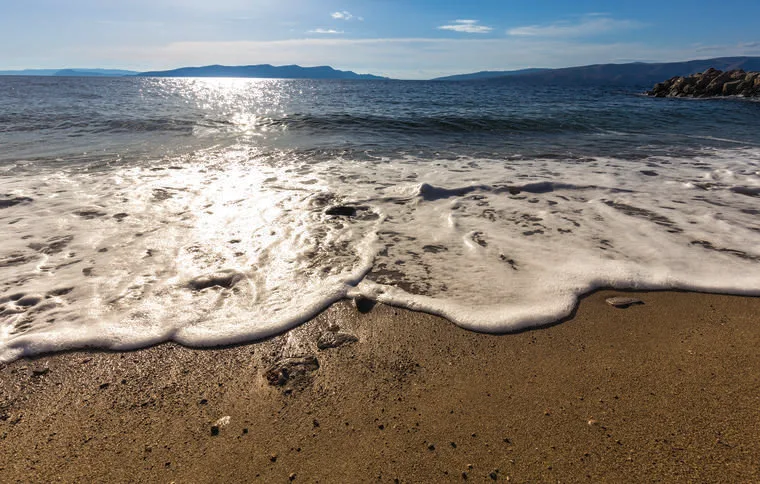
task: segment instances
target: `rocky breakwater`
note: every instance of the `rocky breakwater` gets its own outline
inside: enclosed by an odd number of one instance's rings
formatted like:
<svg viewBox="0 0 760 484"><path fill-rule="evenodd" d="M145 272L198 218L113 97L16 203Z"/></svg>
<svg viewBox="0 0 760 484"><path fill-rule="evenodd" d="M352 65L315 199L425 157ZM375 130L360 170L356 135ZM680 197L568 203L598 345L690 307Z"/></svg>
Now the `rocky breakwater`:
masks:
<svg viewBox="0 0 760 484"><path fill-rule="evenodd" d="M647 92L647 95L657 97L683 97L700 98L729 96L760 97L760 72L746 72L742 70L722 71L711 68L704 72L685 77L681 76L674 77L664 82L656 84L652 90Z"/></svg>

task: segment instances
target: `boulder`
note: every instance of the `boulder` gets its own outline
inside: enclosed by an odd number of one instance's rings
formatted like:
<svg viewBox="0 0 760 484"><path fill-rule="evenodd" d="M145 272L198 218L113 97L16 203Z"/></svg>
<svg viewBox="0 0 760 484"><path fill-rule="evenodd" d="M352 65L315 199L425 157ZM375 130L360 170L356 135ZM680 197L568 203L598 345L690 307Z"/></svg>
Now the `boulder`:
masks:
<svg viewBox="0 0 760 484"><path fill-rule="evenodd" d="M704 72L688 76L677 76L663 82L655 84L652 90L647 92L647 95L655 97L691 97L700 98L709 97L732 96L755 97L760 96L760 73L756 72L748 73L741 69L724 72L711 68Z"/></svg>

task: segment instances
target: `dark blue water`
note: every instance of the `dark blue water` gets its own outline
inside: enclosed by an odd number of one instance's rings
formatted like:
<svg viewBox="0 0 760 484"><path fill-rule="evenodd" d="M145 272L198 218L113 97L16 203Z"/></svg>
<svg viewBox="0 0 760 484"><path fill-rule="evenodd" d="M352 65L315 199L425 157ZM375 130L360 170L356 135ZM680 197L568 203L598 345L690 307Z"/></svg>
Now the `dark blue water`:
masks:
<svg viewBox="0 0 760 484"><path fill-rule="evenodd" d="M0 82L0 162L35 160L41 162L110 161L123 162L163 153L172 154L212 146L242 143L268 148L314 150L329 155L338 152L396 153L473 155L566 157L607 156L636 159L654 154L675 155L705 147L728 147L760 145L760 132L756 128L760 103L738 99L707 100L653 99L640 95L648 86L571 88L471 82L257 80L1 77Z"/></svg>

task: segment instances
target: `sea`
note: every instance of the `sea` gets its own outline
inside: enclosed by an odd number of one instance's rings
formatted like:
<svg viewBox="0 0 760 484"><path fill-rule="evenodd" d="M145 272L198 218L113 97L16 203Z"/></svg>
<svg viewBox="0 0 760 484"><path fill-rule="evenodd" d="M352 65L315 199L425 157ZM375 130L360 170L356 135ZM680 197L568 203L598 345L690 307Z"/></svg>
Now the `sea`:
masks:
<svg viewBox="0 0 760 484"><path fill-rule="evenodd" d="M649 86L565 87L494 82L361 81L246 79L1 77L0 92L0 362L47 352L84 348L127 350L170 341L197 348L251 342L289 331L343 298L360 298L439 315L464 328L487 333L510 333L553 323L571 315L580 297L600 287L627 290L682 290L760 296L760 103L744 99L652 99L641 94Z"/></svg>

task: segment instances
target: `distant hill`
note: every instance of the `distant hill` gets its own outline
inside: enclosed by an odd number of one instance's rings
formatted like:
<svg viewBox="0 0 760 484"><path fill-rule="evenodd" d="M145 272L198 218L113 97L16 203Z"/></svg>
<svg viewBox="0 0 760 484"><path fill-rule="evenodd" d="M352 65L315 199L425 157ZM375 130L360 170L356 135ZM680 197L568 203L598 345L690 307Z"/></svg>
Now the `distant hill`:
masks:
<svg viewBox="0 0 760 484"><path fill-rule="evenodd" d="M50 76L73 77L114 77L136 75L136 71L105 69L85 69L74 68L70 69L32 69L18 70L0 71L0 76Z"/></svg>
<svg viewBox="0 0 760 484"><path fill-rule="evenodd" d="M103 69L64 69L56 71L53 75L55 76L68 77L109 77L130 76L138 74L138 72L125 70Z"/></svg>
<svg viewBox="0 0 760 484"><path fill-rule="evenodd" d="M599 85L603 84L636 86L649 85L677 76L686 76L713 68L725 71L729 70L742 69L746 71L760 71L760 57L726 57L691 61L668 63L651 63L603 64L556 69L540 70L531 72L519 71L509 71L502 76L472 77L468 80L509 81L564 85ZM478 76L478 72L468 76Z"/></svg>
<svg viewBox="0 0 760 484"><path fill-rule="evenodd" d="M138 76L151 77L213 77L236 78L268 78L291 79L348 79L377 80L388 79L383 77L366 74L358 74L354 72L337 70L329 66L311 67L302 67L297 65L275 66L265 64L263 65L237 66L229 66L215 65L200 67L187 67L165 71L142 72Z"/></svg>
<svg viewBox="0 0 760 484"><path fill-rule="evenodd" d="M551 69L533 68L525 69L510 71L481 71L476 73L455 75L436 78L431 80L438 81L457 81L480 80L505 77L509 77L519 75L536 73L550 70Z"/></svg>

